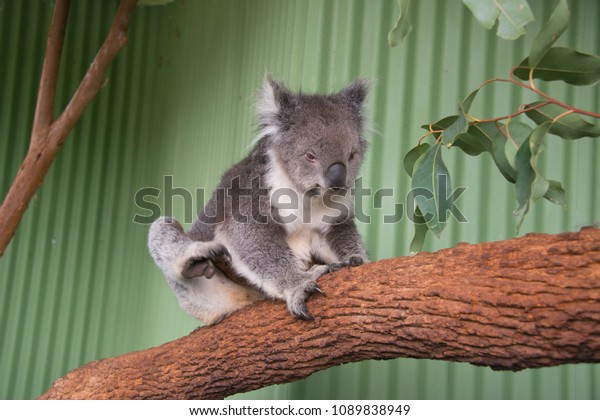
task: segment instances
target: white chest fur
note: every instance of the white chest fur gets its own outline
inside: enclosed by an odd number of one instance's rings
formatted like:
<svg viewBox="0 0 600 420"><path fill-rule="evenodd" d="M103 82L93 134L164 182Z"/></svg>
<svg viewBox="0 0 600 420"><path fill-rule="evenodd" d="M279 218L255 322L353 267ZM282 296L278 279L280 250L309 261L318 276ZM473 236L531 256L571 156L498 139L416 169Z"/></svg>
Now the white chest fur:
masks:
<svg viewBox="0 0 600 420"><path fill-rule="evenodd" d="M277 212L282 225L287 233L286 238L287 244L298 258L301 266L305 269L309 267L314 257L328 264L339 262L339 258L331 248L326 239L326 235L330 229L334 220L338 219L343 213L345 209L349 209L350 202L349 197L336 196L333 203L320 195L306 196L298 191L277 158L273 154L269 154L270 164L266 179L270 192L271 208Z"/></svg>

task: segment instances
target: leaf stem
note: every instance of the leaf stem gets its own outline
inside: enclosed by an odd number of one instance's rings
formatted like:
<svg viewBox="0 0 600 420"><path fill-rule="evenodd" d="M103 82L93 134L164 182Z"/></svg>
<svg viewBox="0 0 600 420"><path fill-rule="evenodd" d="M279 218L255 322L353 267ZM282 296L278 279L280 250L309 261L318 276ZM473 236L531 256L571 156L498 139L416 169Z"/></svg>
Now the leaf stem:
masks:
<svg viewBox="0 0 600 420"><path fill-rule="evenodd" d="M553 102L549 100L528 108L523 107L525 104L521 105L519 111L512 114L506 115L499 117L487 119L475 120L476 123L491 122L496 122L515 117L528 111L536 109L547 105Z"/></svg>
<svg viewBox="0 0 600 420"><path fill-rule="evenodd" d="M572 110L568 110L564 112L555 117L552 121L553 124L563 117L570 114L574 113L574 111Z"/></svg>
<svg viewBox="0 0 600 420"><path fill-rule="evenodd" d="M574 113L589 116L595 118L600 119L600 113L596 113L571 106L554 98L537 88L533 80L533 71L530 72L529 77L529 85L515 80L514 75L514 71L519 67L517 66L511 70L509 79L497 78L490 79L480 85L480 89L488 84L496 82L511 83L515 85L531 91L546 99L546 101L538 106L543 106L549 104L554 104ZM524 110L520 110L519 112L506 116L493 119L481 120L481 122L494 122L518 115L524 112ZM526 109L529 110L537 108L532 107Z"/></svg>

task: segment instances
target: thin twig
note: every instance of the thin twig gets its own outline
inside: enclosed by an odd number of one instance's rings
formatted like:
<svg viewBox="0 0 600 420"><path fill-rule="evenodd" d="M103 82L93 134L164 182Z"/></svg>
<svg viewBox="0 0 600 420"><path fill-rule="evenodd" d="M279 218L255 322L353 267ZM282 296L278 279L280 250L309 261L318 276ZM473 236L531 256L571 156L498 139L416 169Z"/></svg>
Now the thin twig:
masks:
<svg viewBox="0 0 600 420"><path fill-rule="evenodd" d="M120 50L127 45L127 32L131 16L138 0L122 0L120 4L108 36L98 52L68 105L52 127L52 131L59 138L64 139L72 129L75 124L87 106L101 89L105 82L104 75L112 62Z"/></svg>
<svg viewBox="0 0 600 420"><path fill-rule="evenodd" d="M62 50L64 43L64 36L66 28L70 6L70 0L57 0L54 9L48 36L45 55L39 84L37 101L32 130L32 134L39 133L42 128L50 125L53 119L53 115L56 83ZM32 143L38 140L39 136L32 135L31 140Z"/></svg>

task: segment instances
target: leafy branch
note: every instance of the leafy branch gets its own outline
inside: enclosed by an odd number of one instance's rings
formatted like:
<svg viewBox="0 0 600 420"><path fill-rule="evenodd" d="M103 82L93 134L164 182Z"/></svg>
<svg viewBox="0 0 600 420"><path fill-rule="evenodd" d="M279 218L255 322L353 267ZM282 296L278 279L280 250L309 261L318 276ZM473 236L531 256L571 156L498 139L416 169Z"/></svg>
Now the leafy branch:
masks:
<svg viewBox="0 0 600 420"><path fill-rule="evenodd" d="M512 69L508 79L496 78L486 81L468 95L458 106L458 114L445 117L435 122L421 126L428 131L404 157L404 168L412 179L411 190L430 192L415 197L415 235L410 247L410 253L420 252L426 235L429 230L439 237L446 224L448 214L454 203L445 195L451 191L451 177L443 161L443 146L449 149L455 148L471 156L489 153L499 171L507 181L515 185L517 226L518 231L533 202L541 198L565 207L565 192L560 182L546 178L541 172L538 163L547 134L553 134L565 140L600 137L600 126L586 120L582 116L600 119L600 113L582 109L560 101L539 89L534 80L559 81L578 86L592 85L600 81L600 57L563 47L552 47L568 26L570 15L566 0L559 0L550 17L532 43L528 56ZM478 118L469 113L472 104L481 89L492 83L508 83L533 92L544 100L520 105L517 110L507 115L483 119ZM471 8L490 6L489 2L464 2ZM532 127L516 118L524 115L537 125ZM423 140L431 136L436 140L431 145ZM498 8L497 13L487 12L501 17L504 9ZM484 15L485 10L472 10L475 15ZM492 2L496 7L506 3L498 0Z"/></svg>

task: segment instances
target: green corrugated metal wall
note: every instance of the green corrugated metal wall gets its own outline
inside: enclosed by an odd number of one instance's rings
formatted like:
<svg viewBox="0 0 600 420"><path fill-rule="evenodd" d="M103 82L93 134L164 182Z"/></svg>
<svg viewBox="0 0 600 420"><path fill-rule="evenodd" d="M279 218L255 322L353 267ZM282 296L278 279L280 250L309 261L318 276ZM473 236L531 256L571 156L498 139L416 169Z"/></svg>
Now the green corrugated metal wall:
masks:
<svg viewBox="0 0 600 420"><path fill-rule="evenodd" d="M163 174L172 175L175 187L213 189L223 171L246 153L252 134L252 95L267 72L307 91L337 89L358 76L376 80L368 111L376 133L363 171L366 186L395 188L397 200L402 200L409 187L401 166L401 158L423 133L419 126L453 112L458 101L485 79L503 75L524 56L540 22L549 16L553 2L531 1L537 20L523 41L505 42L479 27L461 1L414 1L413 31L400 48L390 49L384 40L397 12L394 0L203 1L179 0L166 7L138 8L130 32L131 43L111 67L108 84L77 124L28 210L6 254L0 260L0 398L33 398L43 392L56 378L90 360L154 346L186 334L198 325L181 311L144 248L148 226L134 223L136 191L144 187L163 188ZM600 368L588 365L568 366L505 374L463 364L410 360L367 362L334 368L296 383L269 388L239 397L278 398L600 398ZM0 1L0 193L4 196L27 149L38 81L53 2L42 0ZM488 159L473 159L448 151L446 160L455 184L469 187L458 203L470 223L451 223L441 240L428 240L428 250L449 247L460 241L474 242L504 239L514 234L514 195ZM551 138L542 167L566 187L570 204L566 212L547 203L536 204L521 232L574 230L600 219L599 169L600 149L592 139L566 143ZM58 89L58 109L66 103L107 32L116 6L116 1L73 1ZM373 223L360 226L373 259L406 254L413 229L406 220L394 225L383 225L382 216L393 211L393 200L384 200L384 209L369 210ZM586 51L600 53L600 3L580 0L571 2L572 24L560 43ZM529 98L516 91L490 87L471 110L478 116L504 114ZM560 85L551 92L588 109L600 110L599 87L575 89ZM184 219L183 199L175 198L173 215Z"/></svg>

